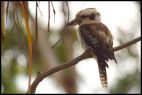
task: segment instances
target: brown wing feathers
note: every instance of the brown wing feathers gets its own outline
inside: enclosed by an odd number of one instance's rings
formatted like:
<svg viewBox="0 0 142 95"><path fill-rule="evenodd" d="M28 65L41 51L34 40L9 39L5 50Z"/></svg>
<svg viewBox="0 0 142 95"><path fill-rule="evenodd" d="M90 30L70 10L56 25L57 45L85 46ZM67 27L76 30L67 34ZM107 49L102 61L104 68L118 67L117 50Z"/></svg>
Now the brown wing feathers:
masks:
<svg viewBox="0 0 142 95"><path fill-rule="evenodd" d="M107 78L106 67L108 67L107 61L110 59L114 59L116 61L114 56L114 52L112 50L112 37L110 33L107 33L110 31L106 28L108 27L106 27L102 29L103 24L99 23L101 24L89 24L81 25L80 28L80 33L82 37L80 37L84 39L83 40L86 45L91 47L91 49L92 47L95 55L96 55L98 63L98 67L100 76L101 84L102 82L102 87L107 87ZM106 37L110 36L109 37L109 38ZM100 26L95 26L98 25Z"/></svg>

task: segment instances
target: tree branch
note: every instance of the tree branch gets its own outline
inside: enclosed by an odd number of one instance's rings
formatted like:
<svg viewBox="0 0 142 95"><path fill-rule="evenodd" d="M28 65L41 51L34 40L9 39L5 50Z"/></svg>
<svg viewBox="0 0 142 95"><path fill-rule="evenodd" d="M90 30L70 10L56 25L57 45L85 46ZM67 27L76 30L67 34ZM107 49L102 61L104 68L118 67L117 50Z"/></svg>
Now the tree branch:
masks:
<svg viewBox="0 0 142 95"><path fill-rule="evenodd" d="M141 40L141 37L139 37L135 38L135 39L124 44L116 47L114 47L114 50L113 48L114 52L127 47Z"/></svg>
<svg viewBox="0 0 142 95"><path fill-rule="evenodd" d="M28 90L27 93L35 93L36 88L40 81L41 81L48 76L55 73L59 71L70 67L76 64L80 61L87 58L91 58L92 57L91 54L91 50L88 48L84 53L77 57L65 63L52 68L48 70L37 75L36 79L34 81L30 87L31 88L29 92ZM129 46L141 40L141 37L139 37L122 45L115 47L114 48L114 52L120 50Z"/></svg>

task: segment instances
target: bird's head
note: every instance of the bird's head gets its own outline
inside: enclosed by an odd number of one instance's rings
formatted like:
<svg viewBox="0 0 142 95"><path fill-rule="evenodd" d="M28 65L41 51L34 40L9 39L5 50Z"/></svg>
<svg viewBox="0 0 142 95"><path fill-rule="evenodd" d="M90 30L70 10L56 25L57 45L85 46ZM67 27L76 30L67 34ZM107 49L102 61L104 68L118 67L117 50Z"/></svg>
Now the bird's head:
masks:
<svg viewBox="0 0 142 95"><path fill-rule="evenodd" d="M67 22L67 26L70 25L68 26L80 25L85 24L96 23L100 23L101 21L100 17L100 13L95 9L97 8L88 8L80 11L76 14L76 18L68 23Z"/></svg>

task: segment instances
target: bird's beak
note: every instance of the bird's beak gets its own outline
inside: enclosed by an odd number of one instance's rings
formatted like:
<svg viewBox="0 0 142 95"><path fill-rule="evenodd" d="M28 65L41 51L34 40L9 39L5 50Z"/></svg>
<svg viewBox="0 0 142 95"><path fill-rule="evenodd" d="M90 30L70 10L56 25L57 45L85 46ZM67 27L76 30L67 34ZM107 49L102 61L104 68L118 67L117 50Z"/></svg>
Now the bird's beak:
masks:
<svg viewBox="0 0 142 95"><path fill-rule="evenodd" d="M66 26L73 26L79 24L81 20L76 18L76 19L73 20L67 23Z"/></svg>

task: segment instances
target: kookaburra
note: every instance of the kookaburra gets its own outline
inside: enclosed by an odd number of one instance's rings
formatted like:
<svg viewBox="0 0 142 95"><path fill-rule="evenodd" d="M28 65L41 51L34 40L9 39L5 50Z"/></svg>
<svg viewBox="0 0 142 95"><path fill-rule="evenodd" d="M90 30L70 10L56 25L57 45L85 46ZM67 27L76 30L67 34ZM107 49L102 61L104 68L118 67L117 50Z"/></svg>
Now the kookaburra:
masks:
<svg viewBox="0 0 142 95"><path fill-rule="evenodd" d="M91 48L92 52L92 56L97 60L99 72L101 83L103 88L108 86L107 81L107 76L106 67L108 67L108 66L107 62L112 59L117 63L117 62L114 55L113 46L113 40L112 35L110 31L107 27L107 26L102 23L101 22L100 13L95 9L97 8L88 8L83 10L82 10L78 12L75 19L68 23L67 22L67 26L70 26L79 25L79 27L78 36L81 41L81 43L85 49Z"/></svg>

